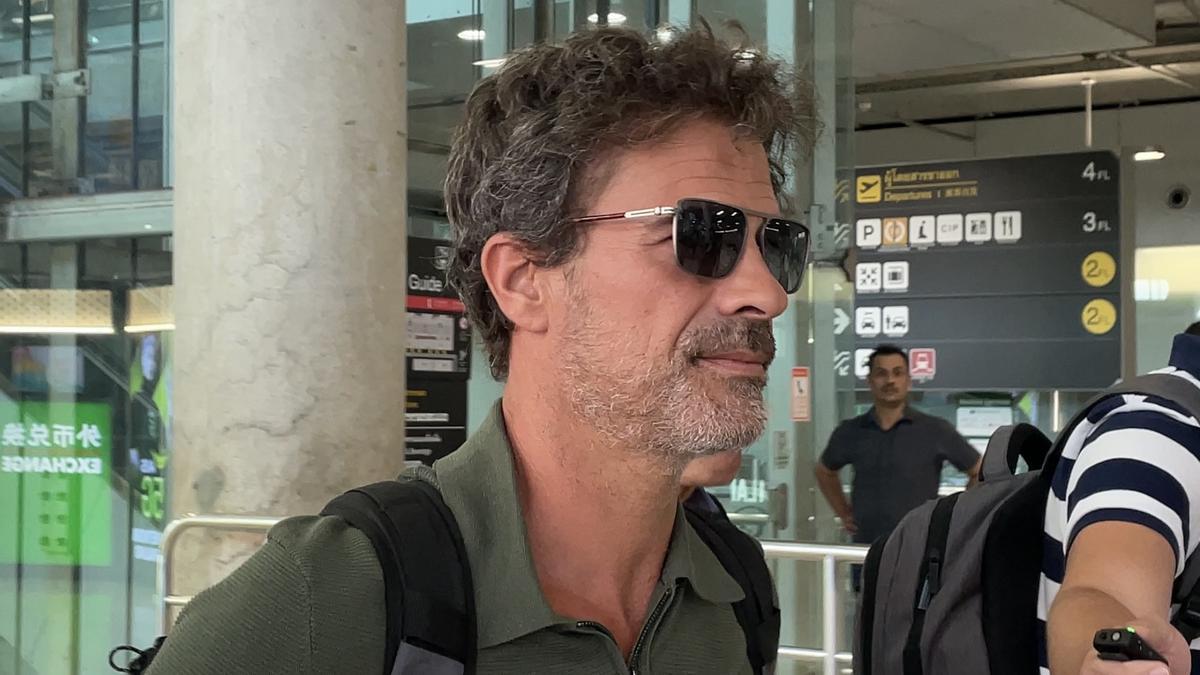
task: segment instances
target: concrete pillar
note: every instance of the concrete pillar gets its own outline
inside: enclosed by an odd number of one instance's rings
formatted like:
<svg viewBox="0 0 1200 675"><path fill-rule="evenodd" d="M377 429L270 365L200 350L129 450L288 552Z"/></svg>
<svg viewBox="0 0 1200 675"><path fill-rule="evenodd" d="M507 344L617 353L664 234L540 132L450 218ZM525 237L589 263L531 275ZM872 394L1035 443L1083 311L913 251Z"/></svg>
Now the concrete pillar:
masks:
<svg viewBox="0 0 1200 675"><path fill-rule="evenodd" d="M206 0L174 3L174 177L176 357L174 449L167 471L171 518L190 513L282 516L315 512L333 496L349 487L395 476L404 468L406 204L406 29L404 0L255 0ZM189 592L220 577L252 552L257 542L242 536L191 536L180 542L178 568Z"/></svg>

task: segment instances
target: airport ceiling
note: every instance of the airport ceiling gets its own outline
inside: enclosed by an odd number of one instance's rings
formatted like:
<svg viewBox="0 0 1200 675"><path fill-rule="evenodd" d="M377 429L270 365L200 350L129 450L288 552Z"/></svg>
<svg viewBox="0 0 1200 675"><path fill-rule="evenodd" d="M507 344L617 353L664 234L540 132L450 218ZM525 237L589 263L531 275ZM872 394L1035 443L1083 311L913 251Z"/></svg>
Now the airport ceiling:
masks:
<svg viewBox="0 0 1200 675"><path fill-rule="evenodd" d="M1085 79L1093 79L1096 106L1124 106L1200 98L1200 0L855 0L852 59L857 95L857 127L866 129L1083 108ZM410 16L410 148L419 155L444 155L464 98L478 76L482 45L459 38L460 31L478 27L479 17L471 11L481 0L439 0L436 13L417 19ZM420 184L425 171L433 189L441 174L437 160L409 165L414 183ZM518 0L514 26L530 26L531 1ZM745 3L760 14L766 0ZM565 20L566 2L557 1L560 20ZM613 11L621 11L622 0L613 0ZM464 5L461 12L447 10L455 4Z"/></svg>

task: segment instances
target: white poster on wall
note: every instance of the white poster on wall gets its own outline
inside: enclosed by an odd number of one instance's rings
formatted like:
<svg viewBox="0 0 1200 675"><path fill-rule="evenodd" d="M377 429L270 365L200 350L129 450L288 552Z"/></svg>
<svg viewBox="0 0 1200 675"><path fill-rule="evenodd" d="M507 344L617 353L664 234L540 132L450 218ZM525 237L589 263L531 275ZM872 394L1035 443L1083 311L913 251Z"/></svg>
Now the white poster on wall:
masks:
<svg viewBox="0 0 1200 675"><path fill-rule="evenodd" d="M965 437L975 437L988 438L996 429L1013 423L1014 417L1012 408L1007 406L962 406L957 409L956 422L957 431Z"/></svg>

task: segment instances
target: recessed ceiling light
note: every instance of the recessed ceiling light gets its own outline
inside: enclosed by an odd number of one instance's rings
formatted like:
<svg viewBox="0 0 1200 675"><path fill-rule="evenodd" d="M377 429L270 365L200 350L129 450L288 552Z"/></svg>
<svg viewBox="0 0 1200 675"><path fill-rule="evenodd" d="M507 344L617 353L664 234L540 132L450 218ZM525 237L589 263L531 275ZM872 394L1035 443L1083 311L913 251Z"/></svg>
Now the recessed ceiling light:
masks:
<svg viewBox="0 0 1200 675"><path fill-rule="evenodd" d="M485 31L481 29L466 29L458 32L457 37L466 41L481 41L485 39Z"/></svg>
<svg viewBox="0 0 1200 675"><path fill-rule="evenodd" d="M505 62L506 58L504 57L500 57L498 58L484 59L473 62L473 65L485 68L497 68Z"/></svg>
<svg viewBox="0 0 1200 675"><path fill-rule="evenodd" d="M1135 161L1141 162L1162 160L1166 156L1164 151L1159 146L1148 146L1142 150L1135 152L1133 157Z"/></svg>

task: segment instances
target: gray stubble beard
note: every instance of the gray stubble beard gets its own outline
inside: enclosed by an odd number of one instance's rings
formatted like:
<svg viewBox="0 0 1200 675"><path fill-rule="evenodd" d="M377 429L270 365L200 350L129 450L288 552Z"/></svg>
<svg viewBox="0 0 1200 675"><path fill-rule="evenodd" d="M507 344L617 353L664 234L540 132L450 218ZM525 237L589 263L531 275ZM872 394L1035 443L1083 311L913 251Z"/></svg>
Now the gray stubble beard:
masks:
<svg viewBox="0 0 1200 675"><path fill-rule="evenodd" d="M694 356L704 344L740 342L729 349L744 348L747 341L761 348L768 339L772 356L775 348L767 326L765 339L762 329L733 323L694 331L680 342L667 369L655 369L651 363L633 363L631 357L617 356L607 362L595 356L602 353L584 315L568 336L562 355L564 381L562 393L569 398L572 412L608 442L651 460L667 474L678 475L689 462L698 458L747 447L763 433L768 418L764 398L765 378L724 377L704 372ZM609 342L602 351L619 355L633 353ZM719 398L711 394L714 388L720 388Z"/></svg>

